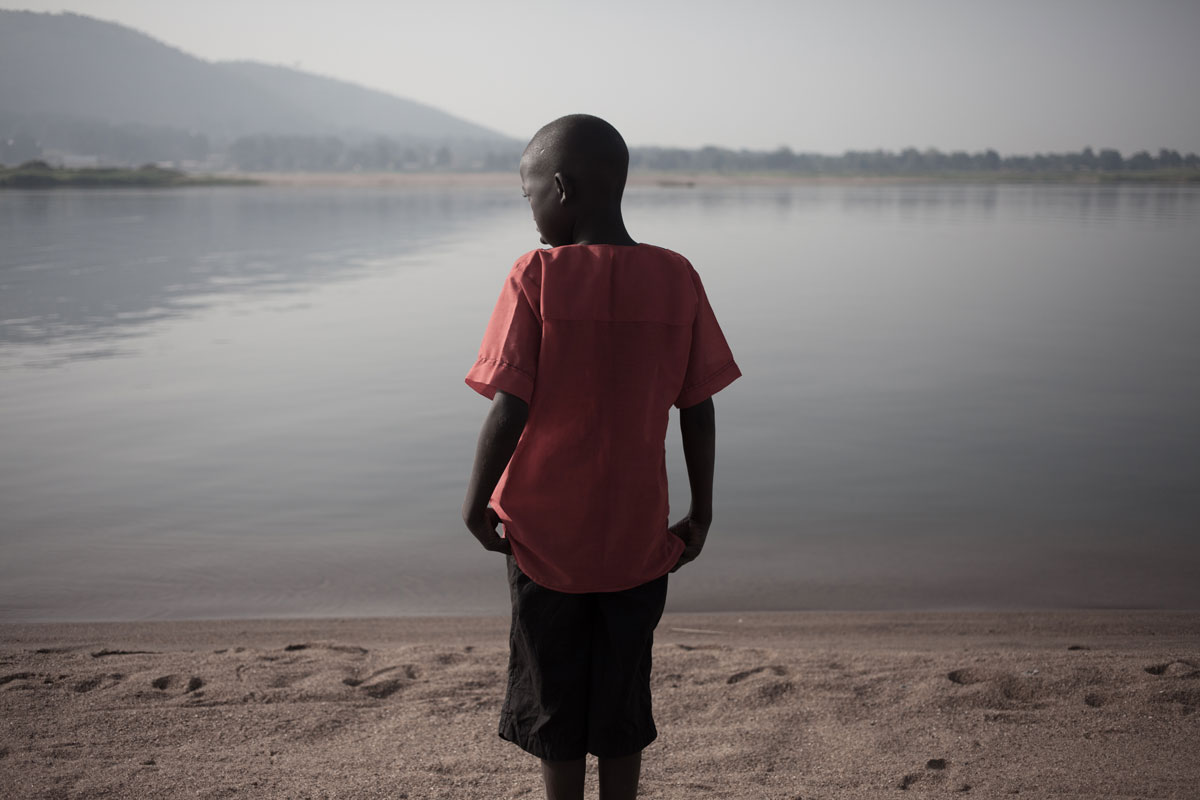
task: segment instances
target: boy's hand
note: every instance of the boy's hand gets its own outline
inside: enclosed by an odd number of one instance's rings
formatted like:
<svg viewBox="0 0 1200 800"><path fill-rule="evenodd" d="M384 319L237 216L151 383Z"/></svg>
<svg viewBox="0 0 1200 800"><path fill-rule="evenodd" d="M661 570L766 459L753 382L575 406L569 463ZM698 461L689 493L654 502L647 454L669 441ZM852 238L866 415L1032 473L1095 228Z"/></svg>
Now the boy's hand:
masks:
<svg viewBox="0 0 1200 800"><path fill-rule="evenodd" d="M482 514L463 515L467 527L482 545L485 550L511 555L512 551L511 546L507 539L500 536L497 530L500 520L497 514L491 506L487 506Z"/></svg>
<svg viewBox="0 0 1200 800"><path fill-rule="evenodd" d="M700 553L704 545L711 522L695 519L689 516L670 526L669 531L685 543L685 548L675 565L670 571L675 572L684 565L694 560Z"/></svg>
<svg viewBox="0 0 1200 800"><path fill-rule="evenodd" d="M497 389L487 416L480 430L472 471L463 505L463 521L487 551L512 554L511 544L496 532L500 519L488 502L516 448L527 420L529 411L528 403L518 397Z"/></svg>

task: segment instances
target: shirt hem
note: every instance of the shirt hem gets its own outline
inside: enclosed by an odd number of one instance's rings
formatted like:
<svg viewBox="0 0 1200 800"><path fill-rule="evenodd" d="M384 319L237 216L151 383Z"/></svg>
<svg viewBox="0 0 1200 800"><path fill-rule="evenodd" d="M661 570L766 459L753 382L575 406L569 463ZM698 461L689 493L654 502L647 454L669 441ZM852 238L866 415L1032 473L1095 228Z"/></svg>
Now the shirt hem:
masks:
<svg viewBox="0 0 1200 800"><path fill-rule="evenodd" d="M637 587L657 579L670 572L674 567L686 546L684 542L672 533L667 534L677 545L672 548L673 554L668 564L660 570L654 570L651 575L642 579L637 579L632 582L582 588L570 588L544 581L526 569L517 553L517 548L514 548L513 557L521 571L535 583L544 588L567 594L609 593L623 591Z"/></svg>
<svg viewBox="0 0 1200 800"><path fill-rule="evenodd" d="M532 401L534 381L525 371L508 363L492 359L480 358L465 378L465 383L473 390L489 399L494 398L496 391L502 391L518 397L528 404Z"/></svg>
<svg viewBox="0 0 1200 800"><path fill-rule="evenodd" d="M681 392L674 404L677 408L686 408L702 402L730 384L743 375L734 360L730 360L710 377L699 383L687 388Z"/></svg>

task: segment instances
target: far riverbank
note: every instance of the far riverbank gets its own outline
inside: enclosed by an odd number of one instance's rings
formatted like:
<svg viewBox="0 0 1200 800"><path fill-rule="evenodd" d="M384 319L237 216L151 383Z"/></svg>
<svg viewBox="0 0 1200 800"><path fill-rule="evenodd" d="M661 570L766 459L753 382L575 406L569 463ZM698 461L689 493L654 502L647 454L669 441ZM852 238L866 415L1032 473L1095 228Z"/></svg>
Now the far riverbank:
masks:
<svg viewBox="0 0 1200 800"><path fill-rule="evenodd" d="M201 174L149 165L136 168L103 167L87 168L58 168L43 162L28 162L17 167L0 167L0 189L97 188L164 188L194 186L262 186L373 188L398 187L482 187L510 185L516 178L516 172L244 172ZM1165 169L1157 170L1113 172L1026 172L1010 170L905 174L807 174L776 172L721 172L635 171L629 175L629 185L680 188L715 186L876 185L945 184L1023 184L1100 185L1129 184L1168 185L1200 185L1200 171L1188 169Z"/></svg>
<svg viewBox="0 0 1200 800"><path fill-rule="evenodd" d="M1009 171L883 175L767 173L644 171L631 172L628 183L633 186L651 186L681 188L712 186L872 185L929 184L1011 184L1026 183L1080 185L1155 184L1200 185L1200 170L1152 170L1141 172L1104 173L1033 173ZM247 180L254 184L281 186L344 187L466 186L471 187L499 186L511 184L518 179L514 172L271 172L231 173L213 176L220 179Z"/></svg>
<svg viewBox="0 0 1200 800"><path fill-rule="evenodd" d="M254 185L259 182L246 176L189 174L182 171L150 165L134 168L109 167L77 168L56 167L42 161L31 161L9 169L0 165L0 189L101 188L125 187L138 188L170 188L183 186Z"/></svg>

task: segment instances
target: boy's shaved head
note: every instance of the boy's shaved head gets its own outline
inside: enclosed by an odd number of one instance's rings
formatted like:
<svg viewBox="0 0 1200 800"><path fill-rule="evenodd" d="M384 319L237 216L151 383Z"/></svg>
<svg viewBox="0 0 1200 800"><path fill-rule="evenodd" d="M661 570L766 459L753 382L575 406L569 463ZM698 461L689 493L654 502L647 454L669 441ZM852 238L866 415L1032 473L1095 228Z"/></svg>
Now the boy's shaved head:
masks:
<svg viewBox="0 0 1200 800"><path fill-rule="evenodd" d="M542 127L527 145L523 158L533 169L551 174L559 172L575 176L589 183L604 183L610 189L616 189L618 198L628 176L629 150L620 134L611 124L598 117L585 114L571 114L557 119Z"/></svg>
<svg viewBox="0 0 1200 800"><path fill-rule="evenodd" d="M528 198L541 241L554 247L569 244L601 244L636 245L625 228L621 213L621 201L628 172L629 154L623 138L613 126L598 117L584 114L563 116L544 126L535 134L522 155L520 170L523 194Z"/></svg>

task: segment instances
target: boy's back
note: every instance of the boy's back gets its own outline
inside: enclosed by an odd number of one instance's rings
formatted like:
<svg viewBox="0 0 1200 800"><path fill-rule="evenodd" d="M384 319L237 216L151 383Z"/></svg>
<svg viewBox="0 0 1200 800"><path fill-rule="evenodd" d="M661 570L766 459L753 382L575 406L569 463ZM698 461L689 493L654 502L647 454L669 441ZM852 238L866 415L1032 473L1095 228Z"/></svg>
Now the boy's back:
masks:
<svg viewBox="0 0 1200 800"><path fill-rule="evenodd" d="M530 252L517 261L508 276L467 383L489 398L501 389L529 403L529 417L519 445L492 499L520 568L541 586L568 592L619 591L664 575L678 560L684 543L668 532L668 503L664 448L670 406L687 407L713 394L740 375L694 270L683 256L660 247L641 245L572 245Z"/></svg>
<svg viewBox="0 0 1200 800"><path fill-rule="evenodd" d="M696 274L682 255L634 241L625 227L620 206L628 168L628 149L616 129L597 117L570 114L542 127L526 147L520 166L521 183L542 242L551 248L525 254L511 269L466 383L493 401L481 428L463 510L463 521L485 550L506 554L512 607L509 670L498 734L539 758L549 800L583 800L586 753L596 754L602 799L631 800L637 795L642 750L655 739L650 682L654 630L665 608L668 574L699 556L711 525L715 430L713 394L740 376ZM668 528L664 449L669 407L677 406L691 494L688 513Z"/></svg>

